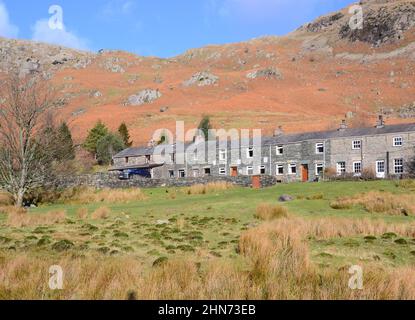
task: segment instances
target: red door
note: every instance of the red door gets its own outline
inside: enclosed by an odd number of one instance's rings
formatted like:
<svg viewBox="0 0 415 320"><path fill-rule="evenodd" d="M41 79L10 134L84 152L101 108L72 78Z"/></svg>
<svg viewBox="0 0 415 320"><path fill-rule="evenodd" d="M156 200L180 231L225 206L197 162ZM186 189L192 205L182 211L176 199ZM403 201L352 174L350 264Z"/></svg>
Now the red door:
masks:
<svg viewBox="0 0 415 320"><path fill-rule="evenodd" d="M306 164L304 165L302 165L302 181L304 182L308 182L309 180L309 172L308 165Z"/></svg>

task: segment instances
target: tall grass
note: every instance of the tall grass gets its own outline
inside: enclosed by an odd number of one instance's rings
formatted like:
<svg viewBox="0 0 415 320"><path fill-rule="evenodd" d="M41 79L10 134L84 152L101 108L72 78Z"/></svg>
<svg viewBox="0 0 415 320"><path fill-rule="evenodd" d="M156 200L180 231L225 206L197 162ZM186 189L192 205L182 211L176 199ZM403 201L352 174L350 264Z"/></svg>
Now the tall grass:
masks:
<svg viewBox="0 0 415 320"><path fill-rule="evenodd" d="M52 211L45 214L36 214L30 213L25 210L21 208L10 207L9 211L7 213L7 220L6 222L8 226L17 227L22 228L20 227L25 227L43 225L51 225L64 222L66 218L66 211Z"/></svg>
<svg viewBox="0 0 415 320"><path fill-rule="evenodd" d="M213 183L204 184L200 184L189 187L184 190L186 194L191 195L199 195L212 193L216 192L225 191L234 188L234 187L231 183L223 182L211 182Z"/></svg>
<svg viewBox="0 0 415 320"><path fill-rule="evenodd" d="M272 205L267 203L263 203L259 205L258 206L256 210L255 217L255 218L267 221L268 220L272 220L288 216L288 210L287 208L280 205Z"/></svg>
<svg viewBox="0 0 415 320"><path fill-rule="evenodd" d="M140 188L122 189L106 189L98 190L91 188L81 187L83 188L72 188L64 190L60 196L59 199L60 202L80 204L99 203L126 203L134 201L140 201L148 199L147 198Z"/></svg>
<svg viewBox="0 0 415 320"><path fill-rule="evenodd" d="M330 203L330 206L334 209L349 209L356 205L361 205L367 211L371 213L379 213L393 215L415 215L415 195L407 194L395 194L388 192L371 191L357 196L340 198Z"/></svg>

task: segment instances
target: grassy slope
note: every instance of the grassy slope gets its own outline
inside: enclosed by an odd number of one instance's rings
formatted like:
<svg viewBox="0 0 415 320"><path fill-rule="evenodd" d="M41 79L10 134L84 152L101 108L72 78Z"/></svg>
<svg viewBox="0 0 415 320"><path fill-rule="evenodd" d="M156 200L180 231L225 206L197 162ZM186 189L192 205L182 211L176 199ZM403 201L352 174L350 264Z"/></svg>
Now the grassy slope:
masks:
<svg viewBox="0 0 415 320"><path fill-rule="evenodd" d="M301 198L286 204L292 214L308 219L330 217L345 217L383 219L389 223L400 223L414 220L414 217L373 215L358 207L348 210L336 210L329 208L330 201L339 197L375 190L397 193L407 193L411 191L398 188L391 181L379 181L375 182L346 182L281 185L271 188L256 190L238 188L226 191L204 195L188 195L179 190L161 188L145 190L149 200L124 204L106 204L113 212L110 219L101 221L82 221L76 218L76 211L80 208L87 207L90 213L104 204L78 205L52 205L33 209L31 214L40 214L55 210L66 210L71 221L66 224L51 226L43 230L32 228L17 229L8 227L4 224L4 217L0 217L0 238L0 248L21 251L28 251L41 255L59 255L51 246L58 240L67 239L74 243L74 251L87 255L100 253L119 255L132 255L148 266L160 256L173 257L191 255L202 261L219 257L239 258L236 252L239 236L246 228L259 222L253 218L257 205L264 202L276 204L280 195L287 194ZM408 239L408 245L395 244L394 239L368 241L363 238L342 239L326 241L309 241L313 259L322 266L351 264L360 259L378 261L392 265L410 264L414 262L415 243ZM323 200L307 200L305 197L323 194ZM157 220L169 220L169 225L157 225ZM38 242L42 238L46 238L46 245L39 246Z"/></svg>

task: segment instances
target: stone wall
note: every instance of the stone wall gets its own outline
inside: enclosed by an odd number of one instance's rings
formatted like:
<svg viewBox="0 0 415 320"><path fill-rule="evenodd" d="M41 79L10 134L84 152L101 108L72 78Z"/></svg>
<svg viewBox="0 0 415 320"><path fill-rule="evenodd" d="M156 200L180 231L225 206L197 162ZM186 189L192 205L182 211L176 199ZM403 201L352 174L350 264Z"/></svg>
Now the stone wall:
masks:
<svg viewBox="0 0 415 320"><path fill-rule="evenodd" d="M99 189L108 188L114 189L121 188L130 188L134 187L141 188L172 187L187 187L198 184L206 184L212 182L228 182L237 186L248 187L252 187L252 176L244 176L232 177L228 176L214 177L185 178L181 179L146 179L135 176L128 180L118 180L118 174L106 173L98 173L96 174L75 176L60 182L58 187L65 188L83 186L91 187ZM261 176L260 178L262 187L269 187L277 184L277 178L270 176Z"/></svg>

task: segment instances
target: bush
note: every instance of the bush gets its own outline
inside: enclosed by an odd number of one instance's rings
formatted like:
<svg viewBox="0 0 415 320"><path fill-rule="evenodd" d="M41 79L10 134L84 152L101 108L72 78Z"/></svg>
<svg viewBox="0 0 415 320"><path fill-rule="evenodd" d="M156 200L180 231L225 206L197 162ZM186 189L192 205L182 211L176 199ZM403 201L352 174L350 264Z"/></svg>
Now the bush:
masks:
<svg viewBox="0 0 415 320"><path fill-rule="evenodd" d="M98 140L97 145L97 160L100 165L108 165L112 163L113 156L123 150L125 147L124 143L121 138L117 135L109 133Z"/></svg>
<svg viewBox="0 0 415 320"><path fill-rule="evenodd" d="M374 169L370 168L364 168L362 172L361 177L362 179L367 181L372 180L376 180L377 178L376 174Z"/></svg>
<svg viewBox="0 0 415 320"><path fill-rule="evenodd" d="M259 205L256 210L255 217L256 218L262 220L268 221L269 220L273 220L288 216L288 212L287 208L279 205L273 205L264 203Z"/></svg>

